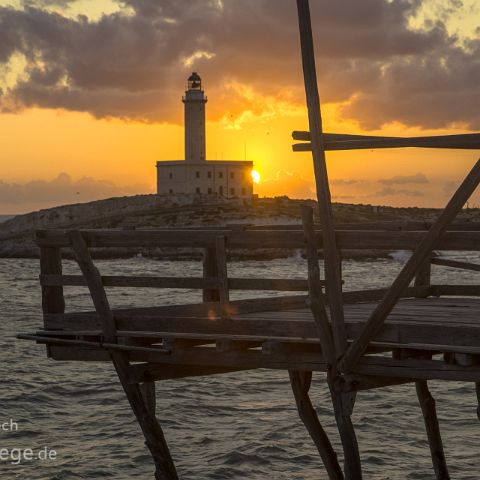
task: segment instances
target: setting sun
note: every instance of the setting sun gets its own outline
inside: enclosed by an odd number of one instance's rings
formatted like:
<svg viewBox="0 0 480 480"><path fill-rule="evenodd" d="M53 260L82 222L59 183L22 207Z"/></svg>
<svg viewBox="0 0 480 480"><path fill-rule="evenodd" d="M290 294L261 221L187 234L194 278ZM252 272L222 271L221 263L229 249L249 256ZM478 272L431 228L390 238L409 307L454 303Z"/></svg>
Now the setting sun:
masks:
<svg viewBox="0 0 480 480"><path fill-rule="evenodd" d="M259 184L260 183L260 179L261 177L259 172L253 169L251 173L253 181L255 184Z"/></svg>

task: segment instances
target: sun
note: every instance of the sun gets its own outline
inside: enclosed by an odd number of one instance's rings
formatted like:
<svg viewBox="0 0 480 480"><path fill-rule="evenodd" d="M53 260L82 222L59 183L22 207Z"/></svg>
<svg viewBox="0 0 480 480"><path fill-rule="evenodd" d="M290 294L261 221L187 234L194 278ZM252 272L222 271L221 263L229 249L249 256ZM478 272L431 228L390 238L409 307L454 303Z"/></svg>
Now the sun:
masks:
<svg viewBox="0 0 480 480"><path fill-rule="evenodd" d="M258 184L260 183L260 179L261 177L259 172L255 170L252 170L251 174L252 176L253 183Z"/></svg>

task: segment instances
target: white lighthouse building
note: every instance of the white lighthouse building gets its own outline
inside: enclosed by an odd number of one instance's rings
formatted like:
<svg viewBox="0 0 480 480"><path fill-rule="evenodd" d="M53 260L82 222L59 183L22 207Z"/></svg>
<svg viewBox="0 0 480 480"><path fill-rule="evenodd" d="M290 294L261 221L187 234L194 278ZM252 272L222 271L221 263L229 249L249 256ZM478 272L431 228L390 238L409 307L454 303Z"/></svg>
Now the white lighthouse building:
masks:
<svg viewBox="0 0 480 480"><path fill-rule="evenodd" d="M182 100L184 104L185 144L185 160L169 161L157 161L157 194L191 194L216 195L231 198L235 197L244 198L251 198L253 193L252 171L254 162L248 161L222 160L216 161L206 160L205 109L207 98L204 93L200 76L194 71L187 81L187 89Z"/></svg>

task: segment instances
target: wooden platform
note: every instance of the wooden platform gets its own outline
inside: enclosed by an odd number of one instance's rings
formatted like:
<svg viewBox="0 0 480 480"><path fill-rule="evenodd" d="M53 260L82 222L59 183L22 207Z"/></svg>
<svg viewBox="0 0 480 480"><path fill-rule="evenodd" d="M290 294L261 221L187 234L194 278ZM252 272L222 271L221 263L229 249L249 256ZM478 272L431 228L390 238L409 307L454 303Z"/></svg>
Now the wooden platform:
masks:
<svg viewBox="0 0 480 480"><path fill-rule="evenodd" d="M228 319L223 319L207 305L113 310L119 344L117 348L127 350L131 362L149 362L167 365L214 367L220 369L240 369L263 368L318 371L325 371L326 367L313 317L310 308L234 314ZM432 379L480 381L480 330L480 298L435 298L403 299L395 307L369 349L369 354L364 357L353 373L392 377L408 377L414 379ZM102 339L98 317L95 311L79 313L46 315L46 330L36 332L37 340L48 336L50 357L60 360L111 361ZM345 322L349 342L357 338L377 303L365 302L345 306ZM169 378L169 372L157 366L155 370L161 378ZM204 314L187 315L200 309ZM78 343L72 348L74 342L86 342L83 346ZM62 326L63 331L51 331ZM189 369L188 374L195 374L195 370ZM207 370L199 369L197 375ZM176 371L172 376L179 378Z"/></svg>

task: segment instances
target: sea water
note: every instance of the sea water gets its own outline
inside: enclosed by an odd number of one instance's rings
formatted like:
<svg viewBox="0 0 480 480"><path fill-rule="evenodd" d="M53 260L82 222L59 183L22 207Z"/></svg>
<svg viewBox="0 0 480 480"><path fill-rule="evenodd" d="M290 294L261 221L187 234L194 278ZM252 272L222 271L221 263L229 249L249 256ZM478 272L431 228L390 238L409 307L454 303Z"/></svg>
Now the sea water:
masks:
<svg viewBox="0 0 480 480"><path fill-rule="evenodd" d="M47 480L112 478L118 480L153 478L153 464L139 429L111 365L106 363L59 362L46 359L45 346L14 339L18 332L33 332L42 326L38 259L0 259L0 290L1 304L0 339L0 479ZM286 371L257 370L216 376L157 382L157 414L164 430L181 479L311 479L326 478L319 455L298 417ZM433 479L428 444L413 384L358 393L353 419L356 429L366 479ZM447 459L452 478L478 480L480 476L480 423L476 415L476 398L473 384L431 381L431 390L436 399ZM389 285L409 254L398 251L392 259L344 262L345 289L355 290ZM201 262L169 262L136 257L129 259L96 262L102 274L171 275L201 275ZM107 291L113 307L161 305L201 301L197 291L117 288ZM290 258L264 262L256 261L230 262L228 273L240 277L306 278L306 264L299 254ZM340 456L341 452L324 375L315 373L310 395L320 418ZM478 283L480 274L432 266L435 283ZM86 288L65 288L67 311L92 309L91 300ZM480 262L478 253L448 253L449 258ZM73 261L65 261L64 272L79 273ZM234 298L243 298L241 293L232 292ZM275 292L257 292L262 295Z"/></svg>

